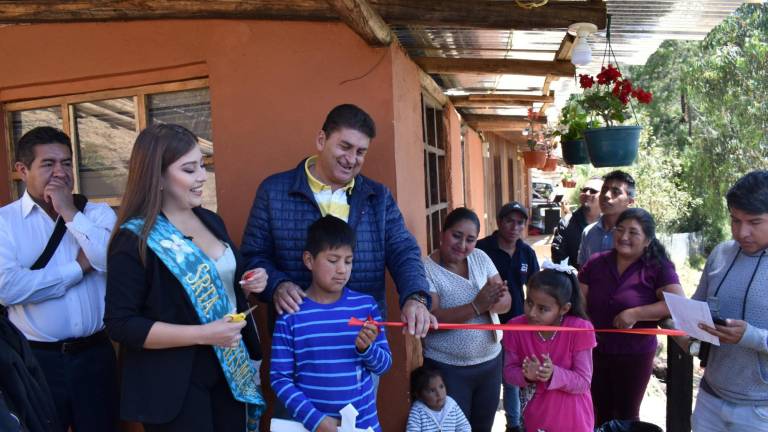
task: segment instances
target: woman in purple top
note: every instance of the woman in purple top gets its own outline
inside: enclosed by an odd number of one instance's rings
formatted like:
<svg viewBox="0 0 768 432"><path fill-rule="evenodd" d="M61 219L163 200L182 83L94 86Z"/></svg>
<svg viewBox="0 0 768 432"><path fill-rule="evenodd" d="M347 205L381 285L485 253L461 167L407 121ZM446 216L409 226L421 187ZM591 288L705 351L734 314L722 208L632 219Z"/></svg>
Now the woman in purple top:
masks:
<svg viewBox="0 0 768 432"><path fill-rule="evenodd" d="M669 311L663 299L663 291L684 295L673 263L669 260L666 250L655 237L655 223L653 217L645 210L638 208L629 208L618 217L613 237L614 243L613 249L593 255L583 267L579 275L582 290L587 302L587 311L595 328L654 328L658 320L669 316ZM639 409L650 377L657 344L655 336L597 333L597 346L593 353L594 374L591 388L597 426L612 419L639 420Z"/></svg>

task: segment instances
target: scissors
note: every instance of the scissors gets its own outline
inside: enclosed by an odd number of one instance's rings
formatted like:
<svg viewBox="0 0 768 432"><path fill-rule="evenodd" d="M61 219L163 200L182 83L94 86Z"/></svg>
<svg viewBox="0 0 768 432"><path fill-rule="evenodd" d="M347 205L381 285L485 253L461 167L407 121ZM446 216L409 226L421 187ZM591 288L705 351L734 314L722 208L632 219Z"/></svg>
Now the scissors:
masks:
<svg viewBox="0 0 768 432"><path fill-rule="evenodd" d="M224 316L230 318L231 323L232 322L239 322L244 321L247 315L258 307L258 305L253 305L253 306L246 310L246 311L239 313L233 313L227 314Z"/></svg>

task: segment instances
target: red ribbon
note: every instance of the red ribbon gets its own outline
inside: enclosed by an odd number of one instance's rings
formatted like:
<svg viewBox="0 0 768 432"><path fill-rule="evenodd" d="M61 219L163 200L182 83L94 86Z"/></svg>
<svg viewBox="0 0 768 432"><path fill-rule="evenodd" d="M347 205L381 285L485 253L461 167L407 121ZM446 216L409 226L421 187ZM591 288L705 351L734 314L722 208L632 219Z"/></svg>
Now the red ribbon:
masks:
<svg viewBox="0 0 768 432"><path fill-rule="evenodd" d="M646 335L686 336L686 333L681 330L671 329L647 328L611 329L602 329L580 328L553 326L541 326L522 324L471 324L441 323L437 326L439 330L449 330L453 329L464 330L493 330L516 331L536 331L587 332L616 333ZM367 323L371 323L377 326L392 327L403 327L406 323L398 322L378 322L371 319L365 321L352 317L349 321L349 326L361 326Z"/></svg>

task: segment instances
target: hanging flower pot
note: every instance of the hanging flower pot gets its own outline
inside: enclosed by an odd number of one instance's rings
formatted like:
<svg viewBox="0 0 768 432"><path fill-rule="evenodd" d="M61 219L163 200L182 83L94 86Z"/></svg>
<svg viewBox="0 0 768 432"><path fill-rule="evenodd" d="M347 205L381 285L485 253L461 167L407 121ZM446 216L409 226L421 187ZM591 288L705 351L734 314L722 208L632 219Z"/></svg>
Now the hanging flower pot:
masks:
<svg viewBox="0 0 768 432"><path fill-rule="evenodd" d="M527 168L543 168L547 160L547 153L544 151L534 150L532 151L525 151L522 153L525 164Z"/></svg>
<svg viewBox="0 0 768 432"><path fill-rule="evenodd" d="M576 185L576 181L572 179L562 179L561 181L564 188L574 188Z"/></svg>
<svg viewBox="0 0 768 432"><path fill-rule="evenodd" d="M571 140L562 142L562 152L563 160L566 164L570 165L589 164L590 162L587 150L587 143L582 139L580 140Z"/></svg>
<svg viewBox="0 0 768 432"><path fill-rule="evenodd" d="M627 166L632 164L637 156L640 133L643 127L639 126L615 126L603 128L588 129L584 132L589 158L592 164L596 167L614 167Z"/></svg>
<svg viewBox="0 0 768 432"><path fill-rule="evenodd" d="M543 171L551 172L556 170L557 166L557 158L547 157L546 161L544 165L541 169Z"/></svg>

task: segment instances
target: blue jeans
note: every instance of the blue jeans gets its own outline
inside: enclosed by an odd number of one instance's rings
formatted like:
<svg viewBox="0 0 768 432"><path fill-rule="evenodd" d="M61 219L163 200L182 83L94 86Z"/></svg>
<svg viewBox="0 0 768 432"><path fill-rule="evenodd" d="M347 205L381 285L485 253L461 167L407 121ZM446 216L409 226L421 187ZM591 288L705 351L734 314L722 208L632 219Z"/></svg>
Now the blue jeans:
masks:
<svg viewBox="0 0 768 432"><path fill-rule="evenodd" d="M520 396L519 387L503 383L503 404L505 412L506 422L506 427L520 426Z"/></svg>
<svg viewBox="0 0 768 432"><path fill-rule="evenodd" d="M736 404L716 397L701 389L698 394L695 409L692 416L692 428L694 432L768 432L768 406L752 404Z"/></svg>

